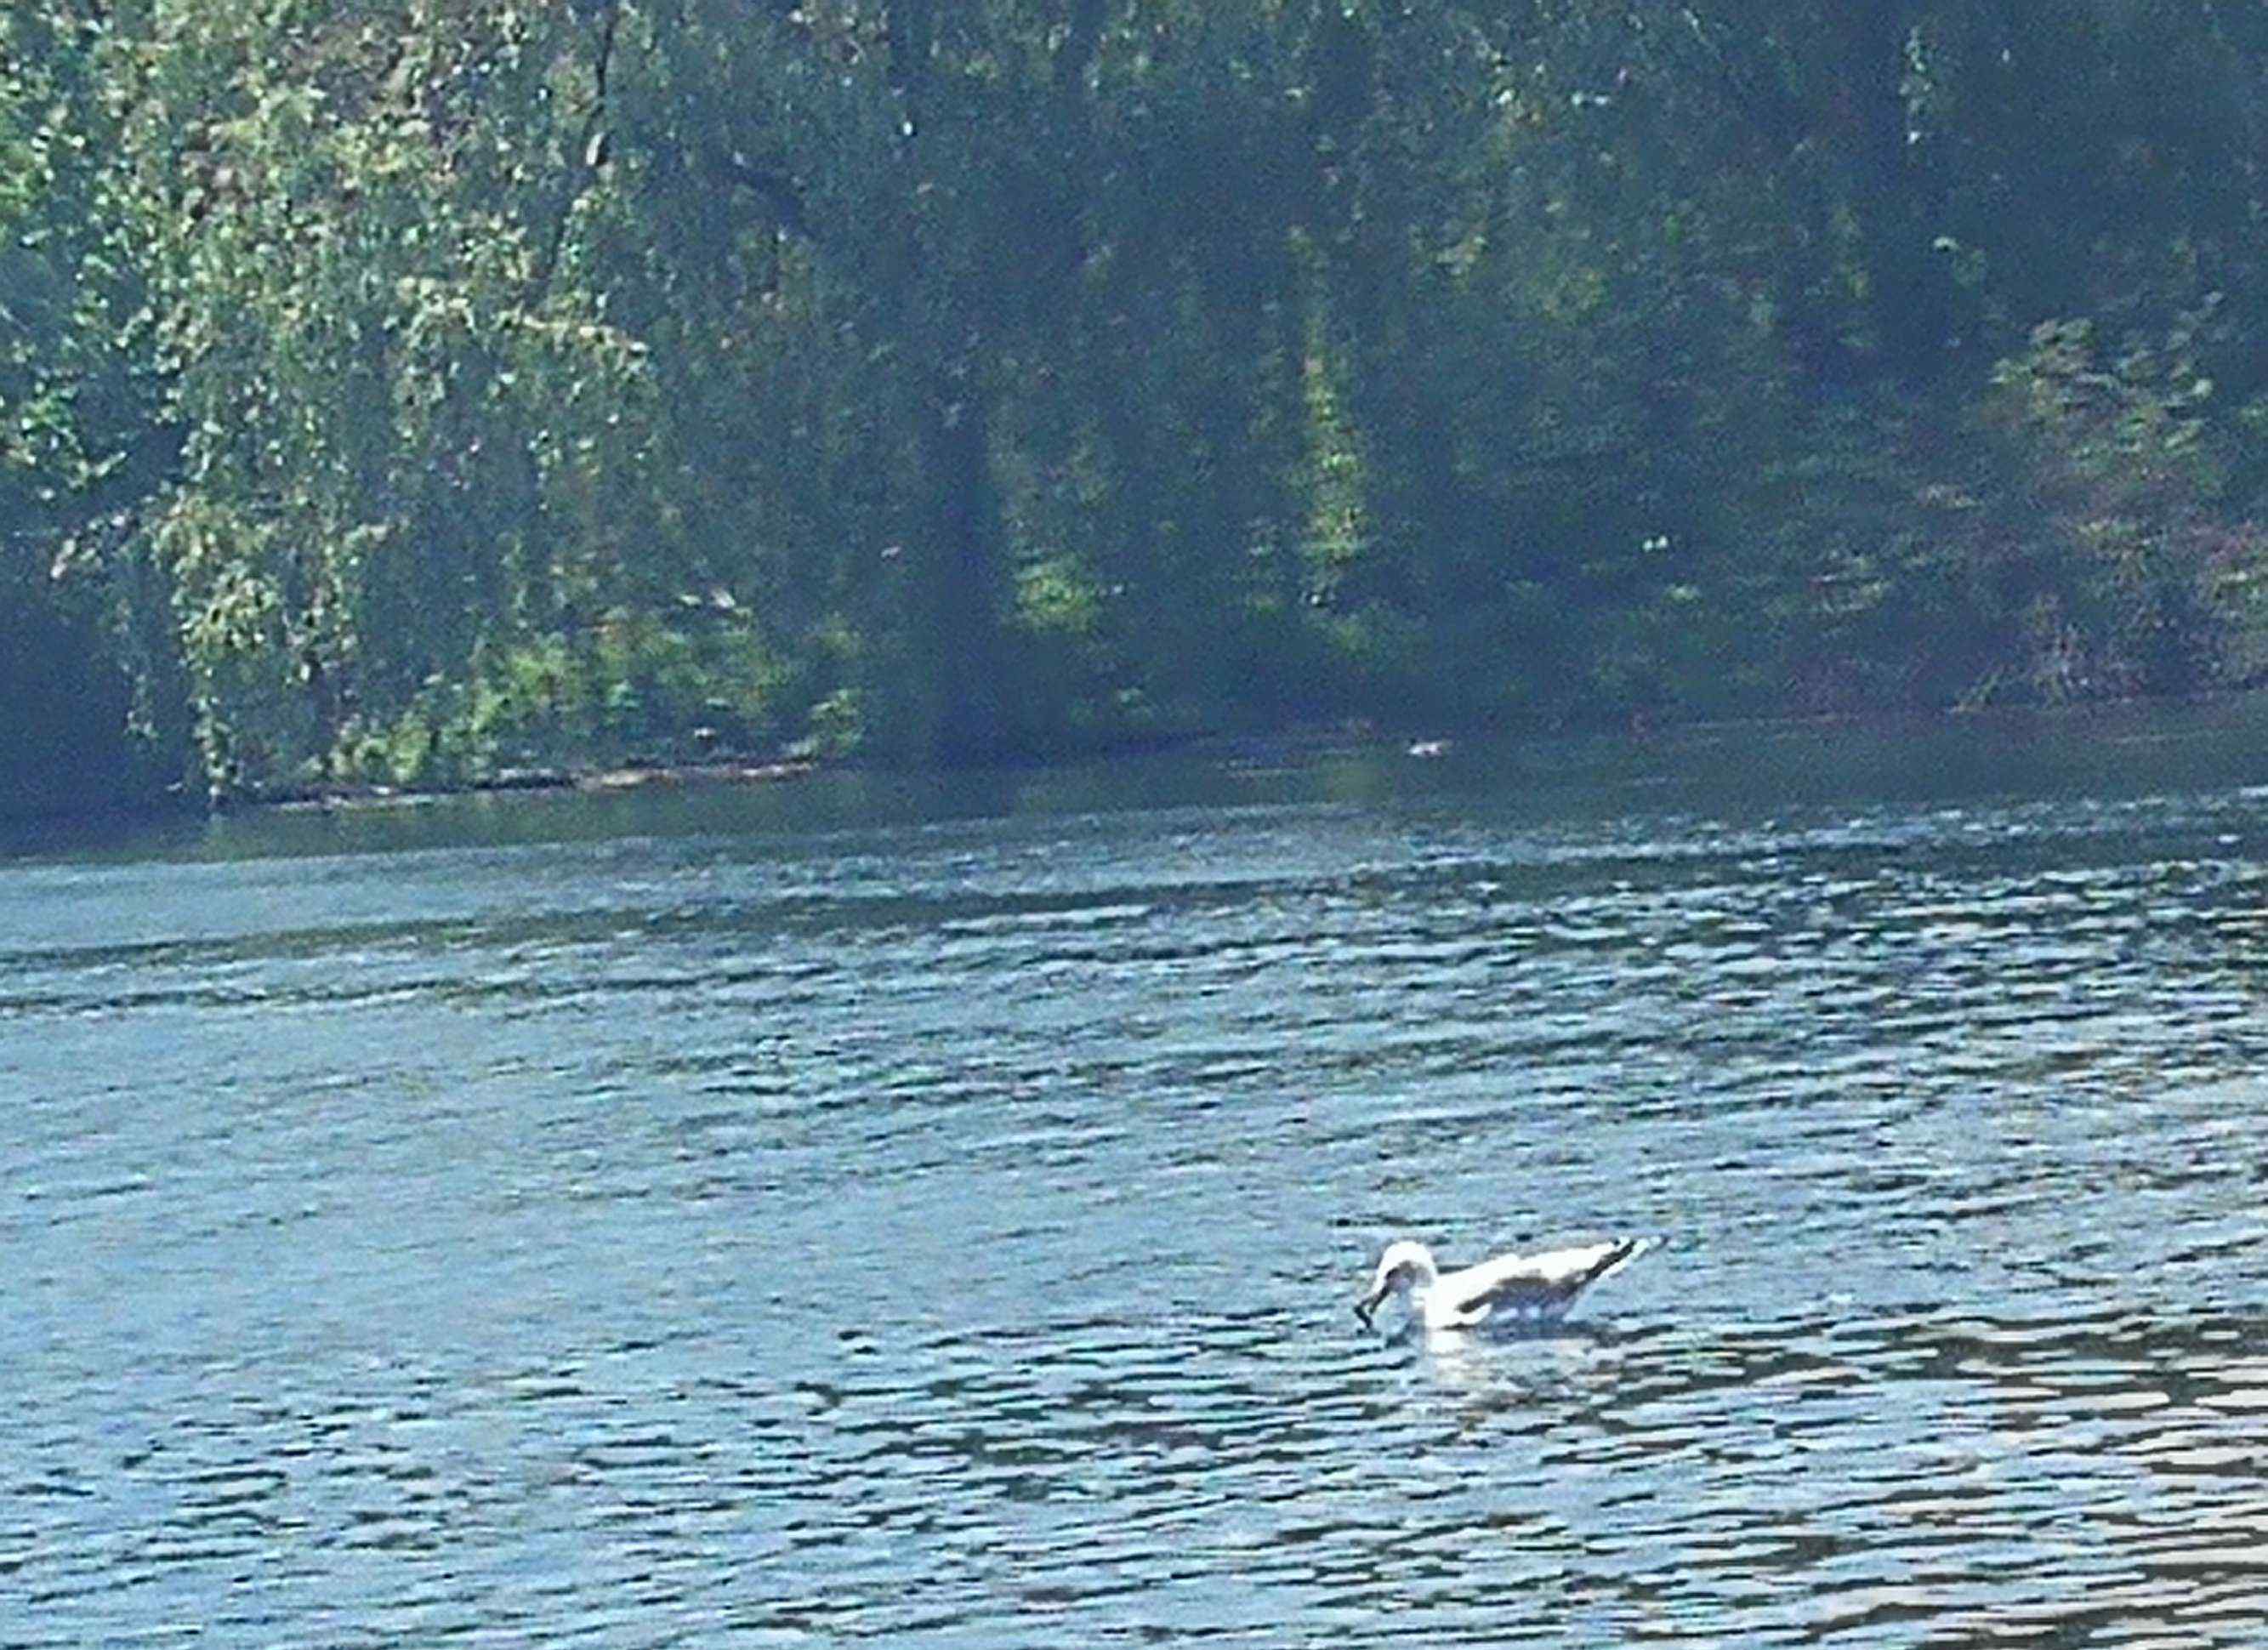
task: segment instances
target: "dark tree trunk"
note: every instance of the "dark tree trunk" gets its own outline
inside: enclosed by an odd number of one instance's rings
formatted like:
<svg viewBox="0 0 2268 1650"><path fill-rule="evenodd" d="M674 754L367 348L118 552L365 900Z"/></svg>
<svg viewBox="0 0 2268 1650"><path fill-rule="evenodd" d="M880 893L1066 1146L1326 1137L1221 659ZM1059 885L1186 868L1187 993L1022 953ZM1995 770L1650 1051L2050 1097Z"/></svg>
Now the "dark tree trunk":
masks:
<svg viewBox="0 0 2268 1650"><path fill-rule="evenodd" d="M924 599L916 622L928 627L925 651L936 696L930 756L946 765L964 765L997 758L1002 752L1003 577L1000 506L990 468L989 393L977 371L941 372L933 380L920 413L922 490L931 539L921 563Z"/></svg>
<svg viewBox="0 0 2268 1650"><path fill-rule="evenodd" d="M1843 112L1852 180L1852 210L1861 227L1861 251L1868 284L1867 314L1883 365L1896 378L1926 377L1940 356L1950 323L1949 267L1933 247L1935 210L1928 167L1933 159L1911 140L1905 81L1907 42L1917 20L1905 0L1853 0L1839 9L1837 71L1846 100Z"/></svg>

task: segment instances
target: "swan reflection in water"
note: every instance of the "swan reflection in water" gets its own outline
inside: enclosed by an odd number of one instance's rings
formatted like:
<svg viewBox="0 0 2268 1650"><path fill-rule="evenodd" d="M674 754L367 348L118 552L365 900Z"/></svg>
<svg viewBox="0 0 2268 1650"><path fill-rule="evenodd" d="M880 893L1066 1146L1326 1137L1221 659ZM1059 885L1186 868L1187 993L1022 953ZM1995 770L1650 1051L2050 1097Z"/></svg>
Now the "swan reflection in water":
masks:
<svg viewBox="0 0 2268 1650"><path fill-rule="evenodd" d="M1404 1359L1410 1377L1454 1404L1461 1431L1508 1414L1532 1418L1537 1428L1564 1425L1571 1407L1586 1412L1611 1407L1629 1396L1623 1385L1631 1338L1626 1331L1589 1322L1503 1320L1473 1330L1431 1329L1415 1315L1380 1339L1381 1346Z"/></svg>

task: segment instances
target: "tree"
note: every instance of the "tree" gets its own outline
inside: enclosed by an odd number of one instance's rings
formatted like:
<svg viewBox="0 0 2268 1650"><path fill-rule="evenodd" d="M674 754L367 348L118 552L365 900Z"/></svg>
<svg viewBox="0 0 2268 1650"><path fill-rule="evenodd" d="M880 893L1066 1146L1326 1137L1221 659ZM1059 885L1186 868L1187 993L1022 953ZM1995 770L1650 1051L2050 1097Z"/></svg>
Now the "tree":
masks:
<svg viewBox="0 0 2268 1650"><path fill-rule="evenodd" d="M146 800L168 778L177 732L162 679L137 698L121 652L146 633L133 626L127 586L102 578L99 548L115 538L137 484L166 460L166 434L149 424L129 355L117 345L113 317L131 307L136 276L99 188L112 127L103 93L108 41L102 9L69 0L37 0L0 14L0 608L8 634L0 655L0 693L12 711L0 739L0 814Z"/></svg>

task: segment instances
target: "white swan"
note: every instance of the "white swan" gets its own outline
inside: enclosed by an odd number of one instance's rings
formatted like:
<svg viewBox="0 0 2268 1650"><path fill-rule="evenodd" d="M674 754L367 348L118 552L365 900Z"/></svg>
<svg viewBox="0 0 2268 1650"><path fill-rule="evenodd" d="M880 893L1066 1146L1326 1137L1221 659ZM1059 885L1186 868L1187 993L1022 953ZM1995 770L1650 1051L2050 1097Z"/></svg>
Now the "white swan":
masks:
<svg viewBox="0 0 2268 1650"><path fill-rule="evenodd" d="M1651 1239L1633 1237L1524 1256L1505 1255L1465 1269L1442 1273L1425 1244L1407 1240L1392 1242L1381 1255L1369 1293L1354 1307L1366 1326L1375 1308L1390 1294L1406 1295L1410 1309L1428 1330L1473 1329L1501 1312L1546 1320L1558 1317L1586 1290L1655 1246Z"/></svg>

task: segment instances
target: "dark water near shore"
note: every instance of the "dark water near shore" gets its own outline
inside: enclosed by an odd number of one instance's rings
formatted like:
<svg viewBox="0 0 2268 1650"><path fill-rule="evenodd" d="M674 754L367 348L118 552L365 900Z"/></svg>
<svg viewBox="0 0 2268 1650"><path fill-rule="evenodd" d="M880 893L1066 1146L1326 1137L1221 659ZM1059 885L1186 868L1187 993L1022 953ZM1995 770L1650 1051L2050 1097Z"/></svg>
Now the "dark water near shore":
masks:
<svg viewBox="0 0 2268 1650"><path fill-rule="evenodd" d="M920 784L845 777L773 790L465 801L336 816L268 814L94 843L26 842L0 877L0 1645L1487 1645L1548 1643L2259 1645L2268 1615L2268 713L2243 705L2069 723L1985 723L1902 735L1795 728L1409 758L1246 753ZM1620 1229L1667 1239L1550 1336L1467 1345L1366 1337L1347 1307L1384 1239L1425 1235L1450 1257Z"/></svg>

